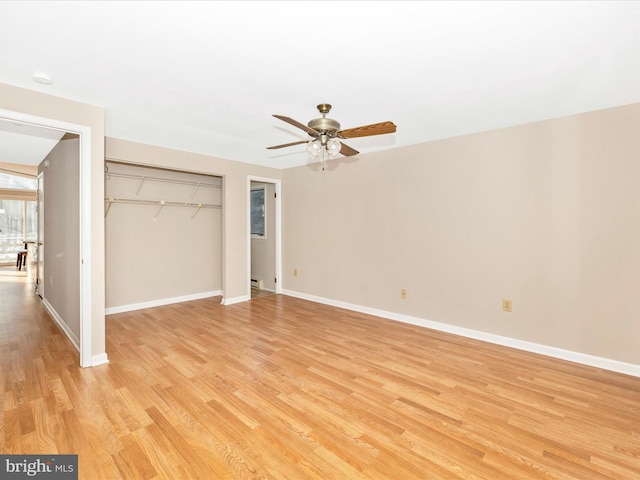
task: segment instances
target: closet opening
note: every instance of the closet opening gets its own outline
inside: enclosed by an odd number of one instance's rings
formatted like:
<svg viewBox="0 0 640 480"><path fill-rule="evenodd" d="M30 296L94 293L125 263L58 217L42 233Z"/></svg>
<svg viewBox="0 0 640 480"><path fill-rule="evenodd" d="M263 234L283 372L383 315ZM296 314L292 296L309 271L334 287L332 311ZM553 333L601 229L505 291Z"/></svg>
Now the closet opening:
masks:
<svg viewBox="0 0 640 480"><path fill-rule="evenodd" d="M221 297L223 292L222 277L222 223L223 177L128 163L108 159L105 163L105 205L106 313L111 314L205 298Z"/></svg>

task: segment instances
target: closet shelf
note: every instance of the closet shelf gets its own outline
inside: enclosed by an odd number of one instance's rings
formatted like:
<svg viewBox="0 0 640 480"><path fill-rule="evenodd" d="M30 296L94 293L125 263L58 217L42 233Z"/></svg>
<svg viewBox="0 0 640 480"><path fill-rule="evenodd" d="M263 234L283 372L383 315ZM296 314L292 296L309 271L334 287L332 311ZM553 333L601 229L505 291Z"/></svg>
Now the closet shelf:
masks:
<svg viewBox="0 0 640 480"><path fill-rule="evenodd" d="M107 171L105 174L107 180L111 177L126 178L138 180L140 181L137 193L138 194L144 182L149 181L166 183L195 186L195 188L192 197L200 187L217 188L221 188L221 184L215 184L202 182L188 181L141 175L129 174Z"/></svg>

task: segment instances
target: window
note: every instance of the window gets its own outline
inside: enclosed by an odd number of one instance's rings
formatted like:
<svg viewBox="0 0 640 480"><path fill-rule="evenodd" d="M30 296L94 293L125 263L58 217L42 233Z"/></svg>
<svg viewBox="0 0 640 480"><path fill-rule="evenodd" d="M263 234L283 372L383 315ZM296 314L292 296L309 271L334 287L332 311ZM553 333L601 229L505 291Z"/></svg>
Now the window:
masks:
<svg viewBox="0 0 640 480"><path fill-rule="evenodd" d="M17 251L23 248L26 240L32 241L36 239L37 227L35 192L38 185L36 180L0 173L0 263L15 263Z"/></svg>
<svg viewBox="0 0 640 480"><path fill-rule="evenodd" d="M0 188L16 189L23 190L37 190L37 180L25 177L0 172Z"/></svg>
<svg viewBox="0 0 640 480"><path fill-rule="evenodd" d="M266 238L265 225L265 216L266 212L265 197L265 185L251 186L250 199L251 204L250 209L251 237Z"/></svg>

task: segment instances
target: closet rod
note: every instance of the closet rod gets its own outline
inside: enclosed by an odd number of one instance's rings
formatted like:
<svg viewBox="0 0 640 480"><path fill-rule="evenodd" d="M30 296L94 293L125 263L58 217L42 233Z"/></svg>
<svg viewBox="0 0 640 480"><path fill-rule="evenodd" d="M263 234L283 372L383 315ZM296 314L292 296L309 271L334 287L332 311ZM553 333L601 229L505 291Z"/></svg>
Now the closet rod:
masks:
<svg viewBox="0 0 640 480"><path fill-rule="evenodd" d="M113 203L120 203L133 204L146 205L169 206L200 208L216 208L220 209L223 206L219 205L200 203L190 203L180 202L160 201L153 200L133 199L124 199L120 198L106 197L105 200L109 205Z"/></svg>
<svg viewBox="0 0 640 480"><path fill-rule="evenodd" d="M135 179L143 181L145 180L177 184L198 186L199 187L203 187L220 188L222 185L190 181L177 180L158 177L154 177L143 175L128 174L113 172L108 172L104 173L107 179L111 176L115 177Z"/></svg>

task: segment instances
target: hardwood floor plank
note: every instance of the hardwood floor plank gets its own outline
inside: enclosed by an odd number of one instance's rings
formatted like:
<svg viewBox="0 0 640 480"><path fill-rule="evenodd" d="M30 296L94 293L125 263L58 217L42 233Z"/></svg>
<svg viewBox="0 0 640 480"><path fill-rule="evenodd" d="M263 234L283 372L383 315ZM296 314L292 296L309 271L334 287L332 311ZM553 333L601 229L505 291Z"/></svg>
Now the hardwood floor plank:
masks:
<svg viewBox="0 0 640 480"><path fill-rule="evenodd" d="M490 469L485 465L480 466L485 453L475 449L471 449L465 444L454 439L444 440L449 446L445 449L433 450L425 447L422 434L418 434L415 432L404 432L401 439L409 446L413 452L428 460L433 464L438 465L449 474L458 476L459 478L467 480L485 480L489 478L500 478L501 474L499 471Z"/></svg>
<svg viewBox="0 0 640 480"><path fill-rule="evenodd" d="M21 451L22 449L21 436L17 407L9 410L4 410L2 418L3 422L2 429L3 436L2 437L2 452Z"/></svg>
<svg viewBox="0 0 640 480"><path fill-rule="evenodd" d="M156 477L156 472L148 458L136 438L128 434L120 438L123 448L112 456L124 479L132 478L146 480Z"/></svg>
<svg viewBox="0 0 640 480"><path fill-rule="evenodd" d="M35 428L34 434L36 439L37 446L36 451L56 452L57 450L53 433L53 429L58 424L55 422L48 422L46 402L44 398L41 398L30 402Z"/></svg>
<svg viewBox="0 0 640 480"><path fill-rule="evenodd" d="M207 463L206 461L210 456L210 449L211 445L207 443L197 445L194 450L190 444L191 440L190 436L182 434L178 424L174 427L155 407L151 407L147 412L157 426L175 450L184 460L184 465L188 468L189 478L224 478L230 476L228 471L219 461L211 461ZM210 448L204 451L205 455L200 455L201 451L206 447Z"/></svg>
<svg viewBox="0 0 640 480"><path fill-rule="evenodd" d="M193 477L183 458L178 453L156 425L153 423L140 429L133 433L145 455L157 473L157 478L167 480L188 479Z"/></svg>

